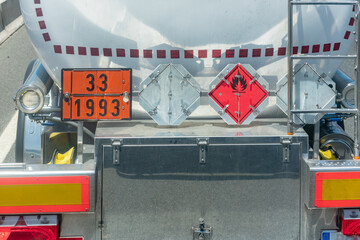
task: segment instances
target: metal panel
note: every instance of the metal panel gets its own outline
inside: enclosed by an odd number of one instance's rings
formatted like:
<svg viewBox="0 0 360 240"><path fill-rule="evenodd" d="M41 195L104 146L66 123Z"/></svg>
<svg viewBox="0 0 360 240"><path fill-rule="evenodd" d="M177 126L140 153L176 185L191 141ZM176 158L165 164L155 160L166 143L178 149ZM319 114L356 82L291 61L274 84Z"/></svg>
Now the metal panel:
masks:
<svg viewBox="0 0 360 240"><path fill-rule="evenodd" d="M206 226L211 227L213 231L213 239L299 239L300 195L299 162L301 154L307 151L307 137L301 132L293 137L289 146L290 162L284 162L282 137L286 136L286 127L278 124L263 126L258 124L249 128L230 128L220 122L201 124L191 122L186 126L174 128L154 128L154 124L149 122L121 124L113 123L99 123L97 130L96 146L97 160L103 162L103 176L100 180L98 190L102 192L102 222L103 226L102 239L192 239L192 227L199 229L199 218L203 218ZM114 148L111 142L117 142L117 138L121 140L121 145L117 145L119 162L114 164ZM205 151L205 161L201 162L201 148Z"/></svg>
<svg viewBox="0 0 360 240"><path fill-rule="evenodd" d="M60 236L63 237L84 237L85 240L93 240L97 239L95 234L97 225L95 221L95 215L96 214L93 213L89 214L62 214L61 229Z"/></svg>
<svg viewBox="0 0 360 240"><path fill-rule="evenodd" d="M295 66L294 74L293 91L294 96L292 109L310 110L317 109L329 109L335 105L336 94L335 83L325 74L320 75L316 72L315 68L306 63L302 65L299 64ZM288 80L286 75L277 84L277 104L284 112L288 112ZM302 113L294 115L294 122L297 124L314 124L321 119L324 113Z"/></svg>
<svg viewBox="0 0 360 240"><path fill-rule="evenodd" d="M152 118L160 125L180 125L200 104L200 85L182 65L178 64L161 64L145 79L140 84L139 103Z"/></svg>

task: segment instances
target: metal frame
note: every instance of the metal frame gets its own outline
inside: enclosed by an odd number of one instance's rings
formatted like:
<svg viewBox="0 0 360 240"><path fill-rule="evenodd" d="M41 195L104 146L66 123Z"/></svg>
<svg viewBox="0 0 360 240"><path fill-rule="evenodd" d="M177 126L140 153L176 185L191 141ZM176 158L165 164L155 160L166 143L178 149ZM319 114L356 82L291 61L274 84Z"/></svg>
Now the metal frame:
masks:
<svg viewBox="0 0 360 240"><path fill-rule="evenodd" d="M293 117L294 113L318 113L322 112L329 113L354 113L355 134L354 135L354 159L360 159L360 148L359 138L360 132L359 128L360 114L359 108L360 104L360 73L359 69L360 59L360 49L359 45L360 39L360 35L359 31L360 23L359 10L360 0L352 1L300 1L288 0L288 57L287 61L288 69L288 119L287 129L288 135L294 135L294 124ZM293 72L294 59L346 59L348 58L355 58L356 63L355 70L356 74L355 85L355 109L334 109L312 110L303 110L293 109L293 92L294 70ZM329 55L301 55L297 56L293 55L293 5L355 5L355 43L356 55L337 55L333 56ZM314 150L314 152L319 150Z"/></svg>

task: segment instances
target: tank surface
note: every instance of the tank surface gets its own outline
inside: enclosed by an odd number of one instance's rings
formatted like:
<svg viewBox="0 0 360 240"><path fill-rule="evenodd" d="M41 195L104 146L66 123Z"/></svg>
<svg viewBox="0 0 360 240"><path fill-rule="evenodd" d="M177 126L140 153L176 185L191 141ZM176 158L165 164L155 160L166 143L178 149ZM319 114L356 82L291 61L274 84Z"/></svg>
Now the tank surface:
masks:
<svg viewBox="0 0 360 240"><path fill-rule="evenodd" d="M160 64L172 63L181 64L200 82L202 88L207 89L209 83L227 64L234 63L251 64L270 84L270 88L274 89L275 83L286 74L287 34L287 0L281 0L240 0L236 1L230 0L214 1L200 0L196 1L186 0L181 1L165 0L101 0L19 0L27 29L33 44L41 60L57 84L61 85L61 68L113 68L124 67L133 69L134 90L137 90L138 83L145 78ZM353 6L294 6L294 52L306 54L346 54L354 39L352 32L354 28ZM318 60L309 63L316 63L320 71L332 76L341 63L341 60Z"/></svg>

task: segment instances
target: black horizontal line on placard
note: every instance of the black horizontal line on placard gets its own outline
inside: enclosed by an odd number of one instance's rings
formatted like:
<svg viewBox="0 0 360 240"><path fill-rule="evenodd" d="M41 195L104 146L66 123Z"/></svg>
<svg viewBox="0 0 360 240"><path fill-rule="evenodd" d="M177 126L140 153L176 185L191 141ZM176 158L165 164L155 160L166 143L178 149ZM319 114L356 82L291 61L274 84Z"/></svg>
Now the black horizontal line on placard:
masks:
<svg viewBox="0 0 360 240"><path fill-rule="evenodd" d="M72 94L69 96L78 97L119 97L125 95L123 94ZM128 96L130 97L131 95L129 94Z"/></svg>

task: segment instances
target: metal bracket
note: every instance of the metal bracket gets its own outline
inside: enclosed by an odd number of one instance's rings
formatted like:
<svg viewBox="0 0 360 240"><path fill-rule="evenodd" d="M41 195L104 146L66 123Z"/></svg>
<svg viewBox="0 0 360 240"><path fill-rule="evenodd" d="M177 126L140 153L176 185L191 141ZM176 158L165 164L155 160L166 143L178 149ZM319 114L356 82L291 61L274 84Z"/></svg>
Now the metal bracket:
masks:
<svg viewBox="0 0 360 240"><path fill-rule="evenodd" d="M119 162L120 154L120 148L122 144L123 146L123 140L121 139L117 140L115 140L112 142L113 150L113 164L115 165L119 165L120 161Z"/></svg>
<svg viewBox="0 0 360 240"><path fill-rule="evenodd" d="M281 142L282 146L283 144L283 162L285 163L289 163L290 161L290 147L292 140L292 138L290 137L282 137L280 138Z"/></svg>
<svg viewBox="0 0 360 240"><path fill-rule="evenodd" d="M209 143L209 139L208 138L205 138L201 139L197 139L197 141L199 148L199 163L202 165L206 164L206 155L207 147Z"/></svg>
<svg viewBox="0 0 360 240"><path fill-rule="evenodd" d="M206 226L205 223L204 219L200 218L199 221L199 225L194 227L192 227L193 236L193 240L210 240L212 239L213 231L212 227Z"/></svg>

